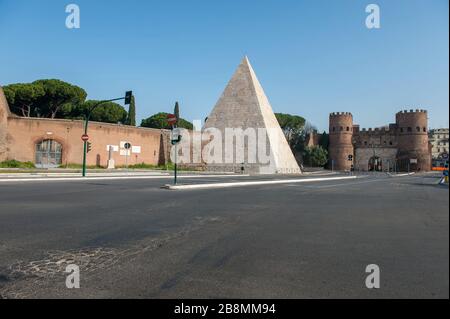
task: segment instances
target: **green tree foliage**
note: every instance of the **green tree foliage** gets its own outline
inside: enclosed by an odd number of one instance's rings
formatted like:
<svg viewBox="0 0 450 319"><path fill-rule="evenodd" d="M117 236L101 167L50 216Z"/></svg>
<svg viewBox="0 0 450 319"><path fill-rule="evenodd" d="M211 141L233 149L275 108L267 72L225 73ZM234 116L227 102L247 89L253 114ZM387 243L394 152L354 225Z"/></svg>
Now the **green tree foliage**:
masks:
<svg viewBox="0 0 450 319"><path fill-rule="evenodd" d="M37 117L39 113L37 105L37 100L42 97L45 93L43 86L38 84L26 83L18 83L16 84L12 84L4 87L4 92L9 105L12 112L18 115L25 117Z"/></svg>
<svg viewBox="0 0 450 319"><path fill-rule="evenodd" d="M180 111L179 104L177 101L174 108L174 115L175 115L177 119L177 124L176 122L177 126L179 123L180 115Z"/></svg>
<svg viewBox="0 0 450 319"><path fill-rule="evenodd" d="M80 104L84 102L87 96L87 94L85 90L77 86L55 79L51 79L47 80L39 80L32 83L38 85L42 85L45 92L45 94L37 99L37 104L41 110L41 116L45 117L56 118L60 112L62 108L69 104L74 105Z"/></svg>
<svg viewBox="0 0 450 319"><path fill-rule="evenodd" d="M129 106L129 110L126 122L126 124L132 126L136 126L136 112L135 99L134 94L131 98L131 102Z"/></svg>
<svg viewBox="0 0 450 319"><path fill-rule="evenodd" d="M306 121L303 117L295 115L286 114L280 113L276 113L275 115L288 141L291 142L293 138L301 134L304 128Z"/></svg>
<svg viewBox="0 0 450 319"><path fill-rule="evenodd" d="M155 128L162 129L170 129L171 127L167 121L167 117L168 113L161 112L154 115L148 118L143 120L141 124L141 127ZM187 129L192 130L193 128L193 124L181 118L180 118L178 123L178 127Z"/></svg>
<svg viewBox="0 0 450 319"><path fill-rule="evenodd" d="M30 83L22 83L12 84L4 87L5 95L13 113L21 116L30 117L46 117L53 118L60 117L63 109L71 105L79 104L85 101L87 94L82 88L56 79L51 79L47 80L40 80Z"/></svg>
<svg viewBox="0 0 450 319"><path fill-rule="evenodd" d="M308 124L304 118L300 116L280 113L275 113L276 117L281 127L292 150L296 154L302 154L304 150L305 141L307 132L306 128Z"/></svg>
<svg viewBox="0 0 450 319"><path fill-rule="evenodd" d="M328 161L328 151L323 148L320 146L314 146L312 147L305 147L303 154L303 156L304 164L309 165L315 167L321 167L325 165Z"/></svg>
<svg viewBox="0 0 450 319"><path fill-rule="evenodd" d="M319 140L319 147L320 145L323 149L328 150L329 146L329 134L328 134L324 131L321 135L321 136Z"/></svg>
<svg viewBox="0 0 450 319"><path fill-rule="evenodd" d="M92 112L90 120L93 121L109 123L124 123L127 119L127 111L120 105L116 103L112 102L108 102L100 105ZM72 119L84 119L89 109L99 102L95 100L90 100L78 105L72 105L70 104L63 108L63 118Z"/></svg>

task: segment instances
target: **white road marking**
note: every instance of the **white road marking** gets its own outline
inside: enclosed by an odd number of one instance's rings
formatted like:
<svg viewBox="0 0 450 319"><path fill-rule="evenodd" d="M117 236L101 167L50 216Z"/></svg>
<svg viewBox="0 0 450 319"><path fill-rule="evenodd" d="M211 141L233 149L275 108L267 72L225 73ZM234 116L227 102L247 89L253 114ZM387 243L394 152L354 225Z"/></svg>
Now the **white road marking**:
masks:
<svg viewBox="0 0 450 319"><path fill-rule="evenodd" d="M317 178L299 179L289 179L279 180L257 181L238 182L226 183L207 183L201 184L179 185L166 185L164 188L171 190L180 190L214 188L225 188L234 187L253 186L266 185L283 184L302 183L323 181L342 180L364 178L356 176L346 176L342 177Z"/></svg>

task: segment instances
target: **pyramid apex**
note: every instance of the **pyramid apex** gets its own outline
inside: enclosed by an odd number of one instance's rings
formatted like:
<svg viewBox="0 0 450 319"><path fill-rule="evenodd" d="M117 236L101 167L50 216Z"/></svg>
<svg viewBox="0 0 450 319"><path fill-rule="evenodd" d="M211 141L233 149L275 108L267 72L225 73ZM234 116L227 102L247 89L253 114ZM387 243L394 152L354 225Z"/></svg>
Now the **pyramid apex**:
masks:
<svg viewBox="0 0 450 319"><path fill-rule="evenodd" d="M244 55L242 62L242 63L250 65L250 63L249 59L247 55Z"/></svg>

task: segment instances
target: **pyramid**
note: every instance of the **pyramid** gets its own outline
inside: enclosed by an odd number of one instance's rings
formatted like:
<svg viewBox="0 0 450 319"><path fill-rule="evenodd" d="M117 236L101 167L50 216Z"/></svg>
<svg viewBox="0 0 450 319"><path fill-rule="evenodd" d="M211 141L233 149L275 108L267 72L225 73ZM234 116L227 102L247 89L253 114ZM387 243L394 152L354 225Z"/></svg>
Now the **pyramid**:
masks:
<svg viewBox="0 0 450 319"><path fill-rule="evenodd" d="M263 134L257 134L257 152L264 152L266 159L270 156L270 161L249 161L248 154L255 151L249 147L249 140L244 143L245 160L238 160L232 154L232 160L225 163L211 163L206 166L207 170L214 171L239 171L243 166L246 172L257 174L297 174L301 172L292 152L261 85L247 57L245 56L207 120L203 129L215 128L222 132L222 143L226 145L225 132L227 128L247 130L248 129L258 132L267 132ZM228 155L224 154L224 158Z"/></svg>

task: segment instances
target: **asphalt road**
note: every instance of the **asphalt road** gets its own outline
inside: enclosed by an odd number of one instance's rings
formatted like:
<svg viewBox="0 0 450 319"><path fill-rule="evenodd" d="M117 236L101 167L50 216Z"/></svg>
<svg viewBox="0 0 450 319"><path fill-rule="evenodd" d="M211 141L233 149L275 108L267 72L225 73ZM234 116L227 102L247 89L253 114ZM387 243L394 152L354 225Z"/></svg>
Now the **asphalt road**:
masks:
<svg viewBox="0 0 450 319"><path fill-rule="evenodd" d="M449 298L449 206L448 187L437 185L438 177L431 175L392 178L379 175L355 180L256 186L237 188L172 191L159 189L167 180L129 180L34 182L0 183L0 298L411 298ZM81 289L66 289L64 271L67 264L78 264L81 270ZM365 287L366 267L375 263L381 268L381 288L369 290ZM182 180L184 182L224 182L223 178L208 177L203 179ZM241 180L232 177L227 180Z"/></svg>

